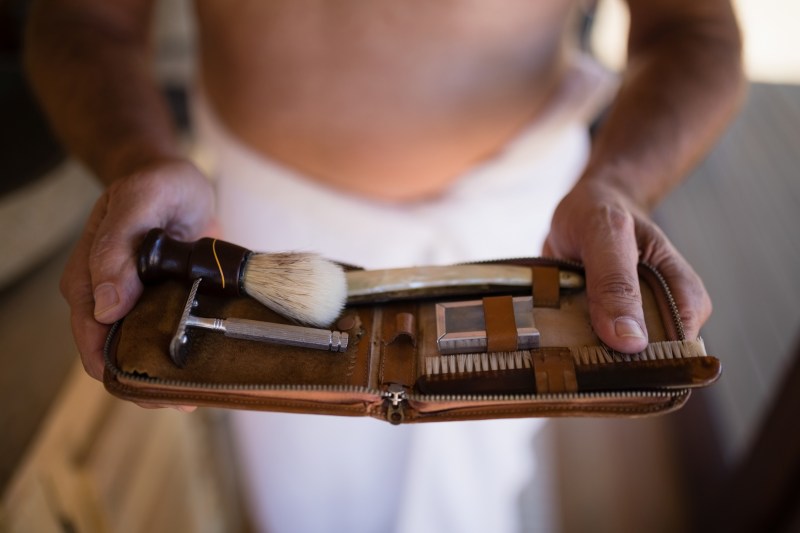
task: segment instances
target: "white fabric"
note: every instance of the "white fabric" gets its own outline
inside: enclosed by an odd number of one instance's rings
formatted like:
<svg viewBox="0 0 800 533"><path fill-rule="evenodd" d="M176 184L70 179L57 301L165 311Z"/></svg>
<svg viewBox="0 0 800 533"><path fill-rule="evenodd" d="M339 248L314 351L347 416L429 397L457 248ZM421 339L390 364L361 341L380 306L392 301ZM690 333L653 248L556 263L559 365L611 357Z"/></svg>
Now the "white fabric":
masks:
<svg viewBox="0 0 800 533"><path fill-rule="evenodd" d="M587 122L610 93L608 78L593 64L579 57L547 111L492 159L479 164L460 178L440 199L409 204L388 205L351 196L321 185L250 150L230 135L217 121L200 94L196 99L195 118L201 151L217 181L219 219L223 238L256 250L314 250L330 258L370 268L379 268L537 255L546 235L554 207L578 177L588 154ZM245 479L251 509L258 527L269 532L508 532L521 530L520 497L537 472L532 440L544 421L528 419L396 426L370 419L246 412L232 414L234 436ZM547 531L552 525L551 509L544 507L524 516L537 515L538 531ZM541 491L550 489L541 475Z"/></svg>

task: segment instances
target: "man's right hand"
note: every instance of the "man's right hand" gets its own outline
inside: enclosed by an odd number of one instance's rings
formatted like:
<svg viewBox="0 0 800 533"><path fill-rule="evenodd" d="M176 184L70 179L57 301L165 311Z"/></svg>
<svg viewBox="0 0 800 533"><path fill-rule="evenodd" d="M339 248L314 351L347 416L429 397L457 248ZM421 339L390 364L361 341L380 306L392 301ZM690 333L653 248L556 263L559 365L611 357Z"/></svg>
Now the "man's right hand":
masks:
<svg viewBox="0 0 800 533"><path fill-rule="evenodd" d="M212 221L214 196L211 184L194 165L178 158L159 161L114 182L96 203L81 237L66 267L61 280L61 291L71 309L71 326L84 367L89 375L101 381L103 373L103 346L111 324L123 317L131 310L143 290L136 271L137 247L147 231L154 227L164 228L171 236L184 240L193 240L207 232Z"/></svg>

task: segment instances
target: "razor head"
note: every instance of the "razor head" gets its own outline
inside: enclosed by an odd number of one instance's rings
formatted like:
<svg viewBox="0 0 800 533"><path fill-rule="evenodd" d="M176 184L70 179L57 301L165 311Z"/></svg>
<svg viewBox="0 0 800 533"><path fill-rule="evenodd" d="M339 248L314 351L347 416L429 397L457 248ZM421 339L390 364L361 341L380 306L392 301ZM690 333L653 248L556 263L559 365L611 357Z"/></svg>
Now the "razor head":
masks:
<svg viewBox="0 0 800 533"><path fill-rule="evenodd" d="M192 310L197 304L196 296L198 288L203 278L197 278L193 283L176 330L171 340L169 349L170 357L174 364L180 368L184 367L188 358L188 349L189 339L187 331L191 315Z"/></svg>

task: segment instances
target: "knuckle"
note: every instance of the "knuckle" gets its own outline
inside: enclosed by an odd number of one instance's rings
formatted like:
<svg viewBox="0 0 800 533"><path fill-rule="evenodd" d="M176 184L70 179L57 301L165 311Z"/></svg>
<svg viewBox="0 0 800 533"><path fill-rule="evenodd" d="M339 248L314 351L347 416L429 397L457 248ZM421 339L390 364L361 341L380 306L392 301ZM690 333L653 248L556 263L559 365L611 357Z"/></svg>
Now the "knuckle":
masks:
<svg viewBox="0 0 800 533"><path fill-rule="evenodd" d="M669 240L664 234L662 230L652 223L637 227L637 241L640 252L640 256L641 260L656 266L661 270L665 272L675 271L676 272L683 270L681 263L681 259Z"/></svg>
<svg viewBox="0 0 800 533"><path fill-rule="evenodd" d="M614 246L619 243L633 241L636 237L636 221L632 213L619 204L607 203L596 206L588 215L582 225L582 235L580 239L585 246L606 248L610 245Z"/></svg>
<svg viewBox="0 0 800 533"><path fill-rule="evenodd" d="M595 219L596 227L601 228L607 228L614 232L623 232L632 230L634 227L634 219L632 214L628 210L621 206L616 204L601 204L595 215Z"/></svg>
<svg viewBox="0 0 800 533"><path fill-rule="evenodd" d="M702 322L701 313L697 310L692 308L687 308L680 310L680 316L681 320L685 327L694 328L692 327L699 326Z"/></svg>
<svg viewBox="0 0 800 533"><path fill-rule="evenodd" d="M59 290L61 295L67 302L71 303L73 291L72 288L73 284L72 279L66 272L61 276L59 283Z"/></svg>
<svg viewBox="0 0 800 533"><path fill-rule="evenodd" d="M711 314L713 309L713 305L709 296L702 286L698 286L693 292L689 299L690 305L684 305L679 311L681 319L686 326L693 329L698 329L707 321Z"/></svg>
<svg viewBox="0 0 800 533"><path fill-rule="evenodd" d="M121 236L106 234L97 238L89 251L89 269L92 281L95 286L104 281L110 281L119 277L133 260L134 253L132 244Z"/></svg>
<svg viewBox="0 0 800 533"><path fill-rule="evenodd" d="M596 280L593 291L595 300L606 303L610 303L618 305L624 305L633 304L639 302L641 297L639 284L637 280L632 279L627 275L623 273L608 273Z"/></svg>
<svg viewBox="0 0 800 533"><path fill-rule="evenodd" d="M103 269L113 262L113 258L119 245L119 239L108 233L97 238L91 247L89 259L91 264L97 268Z"/></svg>

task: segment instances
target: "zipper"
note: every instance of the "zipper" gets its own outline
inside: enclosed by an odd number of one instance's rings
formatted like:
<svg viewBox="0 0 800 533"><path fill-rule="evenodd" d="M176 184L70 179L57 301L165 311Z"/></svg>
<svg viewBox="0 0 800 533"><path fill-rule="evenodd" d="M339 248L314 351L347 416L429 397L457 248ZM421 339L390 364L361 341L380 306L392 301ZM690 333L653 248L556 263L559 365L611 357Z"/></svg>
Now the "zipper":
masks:
<svg viewBox="0 0 800 533"><path fill-rule="evenodd" d="M491 394L478 396L465 394L431 395L414 395L404 394L403 400L442 402L462 402L471 401L477 398L487 401L498 402L525 401L534 401L538 400L545 401L573 400L590 398L601 399L650 398L677 398L689 393L689 388L669 390L640 390L604 391L581 393L553 393L520 395L498 394Z"/></svg>
<svg viewBox="0 0 800 533"><path fill-rule="evenodd" d="M666 280L661 272L654 266L646 262L640 262L640 265L646 268L657 280L660 284L666 298L667 303L671 313L673 322L676 328L678 336L678 340L686 340L685 332L679 310L677 304Z"/></svg>
<svg viewBox="0 0 800 533"><path fill-rule="evenodd" d="M681 400L690 394L691 390L687 388L670 390L630 390L614 392L608 391L581 393L550 393L544 394L510 395L495 394L487 395L452 394L448 395L429 395L409 394L400 384L391 384L387 390L381 393L386 405L386 420L395 426L404 422L409 401L424 403L450 403L484 401L489 402L498 402L545 403L557 401L570 401L575 400L598 399L616 400L650 398L656 399ZM469 409L481 409L479 405L473 405Z"/></svg>
<svg viewBox="0 0 800 533"><path fill-rule="evenodd" d="M386 391L381 394L385 401L386 405L386 418L392 425L400 425L405 419L405 407L409 398L408 394L403 386L395 383L391 383Z"/></svg>

